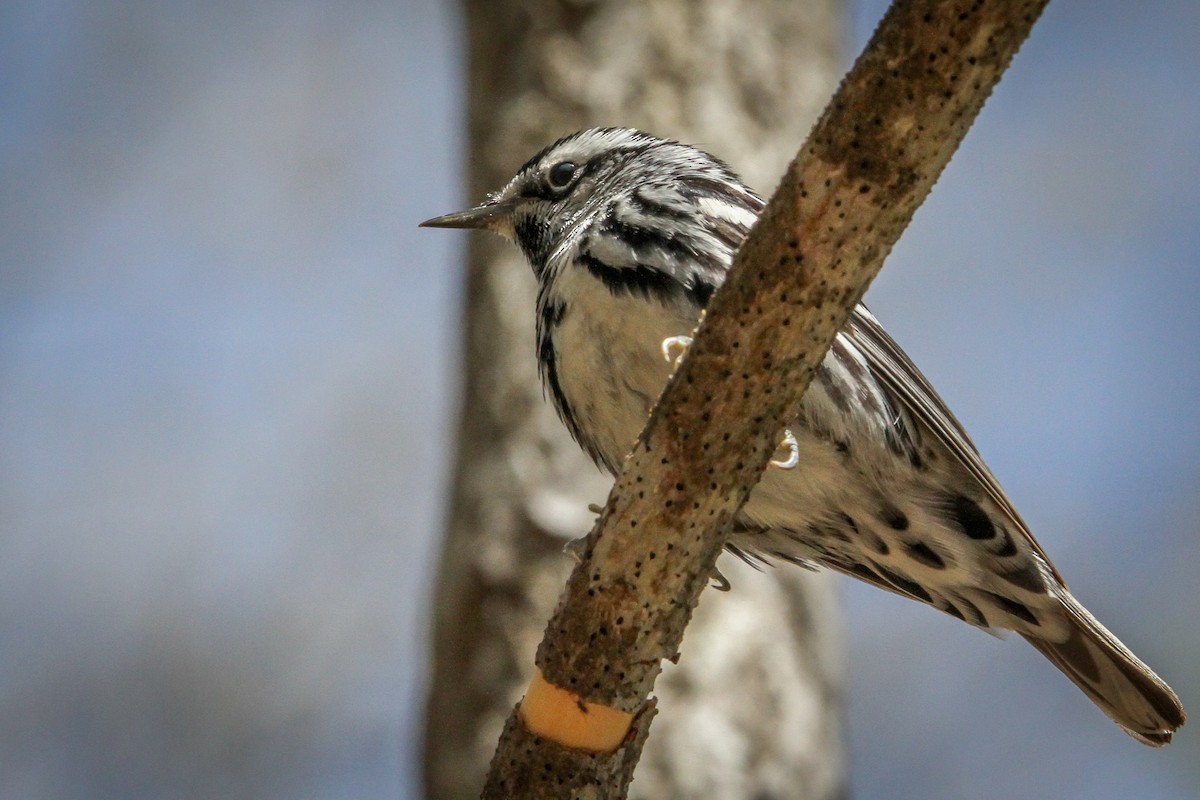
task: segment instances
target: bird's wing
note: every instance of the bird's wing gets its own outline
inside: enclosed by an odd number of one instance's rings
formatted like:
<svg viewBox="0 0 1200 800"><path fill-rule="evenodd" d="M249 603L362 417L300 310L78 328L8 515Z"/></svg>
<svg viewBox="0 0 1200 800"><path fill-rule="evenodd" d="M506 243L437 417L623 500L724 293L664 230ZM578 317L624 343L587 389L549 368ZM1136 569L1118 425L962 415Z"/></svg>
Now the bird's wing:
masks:
<svg viewBox="0 0 1200 800"><path fill-rule="evenodd" d="M911 416L917 424L933 434L948 450L965 470L976 479L987 495L1020 532L1061 583L1065 584L980 455L963 427L925 377L866 307L859 304L844 330L864 355L873 374Z"/></svg>

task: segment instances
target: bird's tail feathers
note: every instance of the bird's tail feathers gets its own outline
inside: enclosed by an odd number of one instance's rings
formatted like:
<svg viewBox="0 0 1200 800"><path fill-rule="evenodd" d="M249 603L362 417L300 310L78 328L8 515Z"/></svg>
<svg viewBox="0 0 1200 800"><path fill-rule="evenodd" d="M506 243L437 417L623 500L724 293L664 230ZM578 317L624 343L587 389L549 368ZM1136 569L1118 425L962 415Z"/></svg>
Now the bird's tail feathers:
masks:
<svg viewBox="0 0 1200 800"><path fill-rule="evenodd" d="M1069 627L1068 638L1057 642L1023 634L1028 641L1041 652L1090 697L1097 706L1134 738L1150 746L1161 746L1170 742L1174 731L1185 722L1185 712L1173 690L1072 597L1065 593L1062 598Z"/></svg>

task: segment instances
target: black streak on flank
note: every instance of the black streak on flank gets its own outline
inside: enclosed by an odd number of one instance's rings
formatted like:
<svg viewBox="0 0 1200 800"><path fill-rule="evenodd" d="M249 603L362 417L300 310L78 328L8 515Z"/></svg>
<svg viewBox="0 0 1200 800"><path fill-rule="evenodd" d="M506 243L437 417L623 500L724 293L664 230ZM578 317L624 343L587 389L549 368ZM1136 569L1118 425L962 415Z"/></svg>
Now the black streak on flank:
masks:
<svg viewBox="0 0 1200 800"><path fill-rule="evenodd" d="M997 594L989 592L987 594L1007 613L1035 626L1041 625L1039 621L1026 605Z"/></svg>
<svg viewBox="0 0 1200 800"><path fill-rule="evenodd" d="M1025 564L1012 572L999 572L1002 578L1015 586L1037 594L1045 593L1046 589L1044 581L1036 564L1032 559L1027 559Z"/></svg>
<svg viewBox="0 0 1200 800"><path fill-rule="evenodd" d="M962 495L953 495L948 500L948 510L952 520L969 538L982 541L993 539L996 535L996 529L987 515L979 505L970 499Z"/></svg>
<svg viewBox="0 0 1200 800"><path fill-rule="evenodd" d="M941 609L945 612L965 622L967 621L963 612L953 605L947 602Z"/></svg>
<svg viewBox="0 0 1200 800"><path fill-rule="evenodd" d="M909 526L909 520L904 512L890 504L885 504L880 512L883 519L893 530L902 531L907 530Z"/></svg>
<svg viewBox="0 0 1200 800"><path fill-rule="evenodd" d="M845 392L823 359L817 369L815 379L821 386L832 403L842 412L848 412L850 408L850 402Z"/></svg>
<svg viewBox="0 0 1200 800"><path fill-rule="evenodd" d="M926 566L936 569L945 569L945 563L943 558L926 544L919 542L906 544L904 549L907 555L914 560Z"/></svg>
<svg viewBox="0 0 1200 800"><path fill-rule="evenodd" d="M844 564L843 568L847 573L855 576L871 584L879 584L882 580L879 575L865 565L855 562Z"/></svg>
<svg viewBox="0 0 1200 800"><path fill-rule="evenodd" d="M853 380L864 384L869 378L865 365L852 353L841 336L835 338L830 350L835 359L850 375Z"/></svg>
<svg viewBox="0 0 1200 800"><path fill-rule="evenodd" d="M882 397L875 391L876 383L865 364L842 336L838 335L831 346L828 357L832 357L850 376L848 397L854 397L865 412L874 417L889 420L895 418L894 412L884 408L880 401L887 402L887 397ZM896 436L889 425L884 432L890 448L899 452L899 445L893 441Z"/></svg>
<svg viewBox="0 0 1200 800"><path fill-rule="evenodd" d="M541 318L538 328L538 363L546 386L550 393L555 406L565 421L570 417L567 401L557 374L557 356L553 341L553 335L564 314L565 306L560 303L546 302L540 308ZM568 425L574 431L573 425L568 421Z"/></svg>
<svg viewBox="0 0 1200 800"><path fill-rule="evenodd" d="M597 464L611 470L611 466L605 462L602 455L591 440L586 437L568 401L557 372L557 352L553 342L553 334L565 314L565 305L558 303L546 303L541 307L538 331L538 362L544 385L551 397L554 406L564 424L568 429L572 436Z"/></svg>
<svg viewBox="0 0 1200 800"><path fill-rule="evenodd" d="M888 555L890 551L889 545L872 530L868 527L859 527L854 519L845 513L841 513L840 516L842 521L843 527L857 535L864 541L874 550L881 555Z"/></svg>
<svg viewBox="0 0 1200 800"><path fill-rule="evenodd" d="M544 302L540 310L542 325L540 329L544 335L548 336L552 334L563 318L565 311L565 305L560 302Z"/></svg>
<svg viewBox="0 0 1200 800"><path fill-rule="evenodd" d="M972 602L960 596L956 596L955 601L960 609L968 616L967 622L978 626L986 628L991 626L991 624L979 608Z"/></svg>
<svg viewBox="0 0 1200 800"><path fill-rule="evenodd" d="M1003 541L1002 545L995 555L1002 557L1011 557L1017 555L1018 551L1012 538L1002 526L999 531Z"/></svg>
<svg viewBox="0 0 1200 800"><path fill-rule="evenodd" d="M884 579L898 590L924 602L931 603L932 598L928 591L918 583L894 571L877 564L875 566Z"/></svg>
<svg viewBox="0 0 1200 800"><path fill-rule="evenodd" d="M641 265L629 267L612 267L585 252L580 254L579 258L590 273L602 282L613 295L625 293L663 300L673 294L684 290L683 286L671 276L659 270Z"/></svg>
<svg viewBox="0 0 1200 800"><path fill-rule="evenodd" d="M749 229L743 225L729 221L719 217L714 217L706 221L707 228L732 254L738 249L747 237Z"/></svg>

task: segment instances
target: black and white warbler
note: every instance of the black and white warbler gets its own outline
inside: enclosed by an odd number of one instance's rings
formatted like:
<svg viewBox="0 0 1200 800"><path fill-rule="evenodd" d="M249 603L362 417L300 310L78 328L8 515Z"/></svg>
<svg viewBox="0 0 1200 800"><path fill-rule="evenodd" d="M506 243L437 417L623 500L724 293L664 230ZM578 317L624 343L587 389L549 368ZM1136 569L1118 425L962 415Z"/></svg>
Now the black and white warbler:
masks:
<svg viewBox="0 0 1200 800"><path fill-rule="evenodd" d="M1173 691L1076 601L957 421L929 383L868 310L860 305L834 343L803 399L799 417L787 428L786 457L770 466L744 506L727 549L749 560L826 566L929 605L982 628L1013 630L1026 638L1131 735L1149 745L1167 744L1186 716ZM672 350L692 329L765 204L723 162L696 148L629 129L590 129L560 139L530 159L504 188L477 208L428 220L424 226L489 229L519 245L537 277L536 353L544 386L573 437L600 466L616 474L673 369Z"/></svg>

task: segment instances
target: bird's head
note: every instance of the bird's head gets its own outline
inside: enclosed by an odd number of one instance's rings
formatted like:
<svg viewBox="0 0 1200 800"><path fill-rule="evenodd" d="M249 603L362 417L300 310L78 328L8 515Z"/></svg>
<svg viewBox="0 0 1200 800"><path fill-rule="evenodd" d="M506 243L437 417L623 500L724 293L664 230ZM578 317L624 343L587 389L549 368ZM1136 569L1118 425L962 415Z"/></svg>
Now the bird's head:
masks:
<svg viewBox="0 0 1200 800"><path fill-rule="evenodd" d="M762 203L723 162L693 147L628 128L593 128L561 138L528 160L505 187L477 207L424 221L422 227L483 228L502 235L519 245L537 274L542 275L549 260L566 246L586 246L592 233L603 236L598 227L620 228L618 240L631 250L656 244L649 239L676 238L682 243L689 234L707 229L706 216L733 217L743 237ZM736 205L748 207L751 213L722 213L719 207L732 201ZM623 259L614 253L613 264Z"/></svg>

